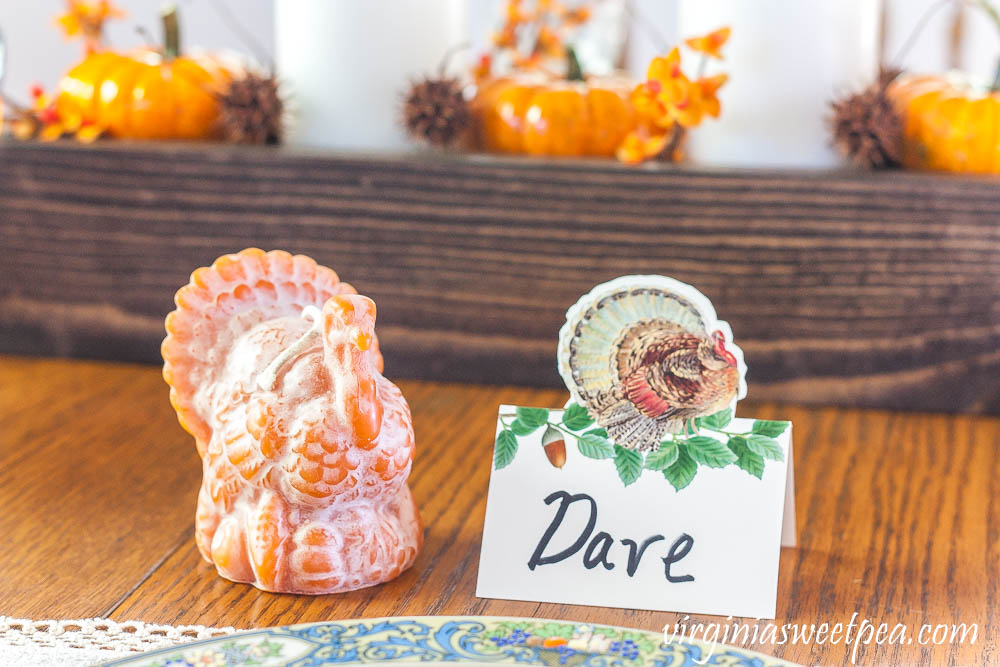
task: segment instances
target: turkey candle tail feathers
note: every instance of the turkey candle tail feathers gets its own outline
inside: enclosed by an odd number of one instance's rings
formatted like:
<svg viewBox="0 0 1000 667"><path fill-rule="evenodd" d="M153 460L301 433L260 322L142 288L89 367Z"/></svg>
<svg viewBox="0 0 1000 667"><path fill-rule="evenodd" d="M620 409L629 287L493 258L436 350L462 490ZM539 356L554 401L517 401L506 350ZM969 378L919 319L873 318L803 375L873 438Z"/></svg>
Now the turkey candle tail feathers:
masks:
<svg viewBox="0 0 1000 667"><path fill-rule="evenodd" d="M745 371L741 350L733 343L729 324L718 320L710 301L693 287L664 276L626 276L596 287L568 310L567 320L560 332L559 368L573 399L587 408L616 444L643 452L657 447L667 434L683 432L693 420L733 405L746 394Z"/></svg>
<svg viewBox="0 0 1000 667"><path fill-rule="evenodd" d="M320 266L311 258L278 250L266 252L253 248L220 257L209 267L202 267L193 272L189 283L175 294L176 309L166 317L167 335L160 348L164 361L164 377L171 388L171 400L182 426L195 437L201 455L211 435L208 416L199 411L197 393L216 381L238 337L262 322L280 317L299 318L304 307L311 305L322 308L328 299L337 295L357 293L352 286L341 281L333 270ZM376 343L377 367L381 371L382 361Z"/></svg>

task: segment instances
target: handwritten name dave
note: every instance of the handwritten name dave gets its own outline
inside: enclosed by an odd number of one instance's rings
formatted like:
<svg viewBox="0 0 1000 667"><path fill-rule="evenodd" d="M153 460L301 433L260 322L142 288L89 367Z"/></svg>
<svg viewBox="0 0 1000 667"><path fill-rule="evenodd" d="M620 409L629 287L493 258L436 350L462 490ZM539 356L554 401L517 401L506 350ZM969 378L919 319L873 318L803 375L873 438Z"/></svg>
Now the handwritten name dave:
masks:
<svg viewBox="0 0 1000 667"><path fill-rule="evenodd" d="M573 494L566 491L556 491L546 497L543 502L549 506L556 504L554 516L539 540L527 564L528 568L533 571L538 567L566 561L582 551L582 564L588 571L600 566L609 571L623 563L628 578L634 576L647 549L655 545L662 547L667 545L667 537L658 533L646 537L640 542L627 537L617 540L609 533L603 530L594 533L598 518L598 506L593 497L585 493ZM680 561L691 552L694 546L694 538L683 532L670 545L660 559L663 563L663 575L669 583L681 583L694 581L694 576L684 573ZM582 505L589 514L585 526L578 532L570 528L563 528L567 513L574 504ZM555 544L563 544L573 539L569 546L559 551L549 547L555 537Z"/></svg>

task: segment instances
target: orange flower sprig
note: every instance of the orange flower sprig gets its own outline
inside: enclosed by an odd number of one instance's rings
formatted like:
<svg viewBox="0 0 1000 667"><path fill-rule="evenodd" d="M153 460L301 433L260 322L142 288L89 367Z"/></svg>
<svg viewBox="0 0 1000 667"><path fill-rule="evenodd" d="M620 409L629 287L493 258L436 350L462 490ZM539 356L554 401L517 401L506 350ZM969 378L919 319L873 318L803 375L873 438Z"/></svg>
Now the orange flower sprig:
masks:
<svg viewBox="0 0 1000 667"><path fill-rule="evenodd" d="M731 31L731 27L723 27L700 37L690 38L685 40L685 44L691 49L721 61L724 59L720 50L726 43L730 37Z"/></svg>
<svg viewBox="0 0 1000 667"><path fill-rule="evenodd" d="M66 37L71 39L78 36L82 37L86 53L89 54L103 49L103 31L105 22L110 19L126 16L124 11L117 7L109 0L67 0L67 9L65 13L58 16L56 22L62 29Z"/></svg>
<svg viewBox="0 0 1000 667"><path fill-rule="evenodd" d="M680 148L687 131L701 124L706 116L717 118L722 111L717 91L729 80L725 73L708 76L702 75L709 58L722 59L721 49L730 37L730 29L725 27L703 36L686 40L685 46L702 55L698 77L692 81L683 71L680 50L676 46L667 55L654 58L648 68L646 81L637 85L630 95L630 100L640 119L637 129L625 137L617 152L619 160L633 165L651 159L678 161L681 157Z"/></svg>
<svg viewBox="0 0 1000 667"><path fill-rule="evenodd" d="M571 34L591 17L591 12L588 0L580 0L572 7L556 0L507 0L504 11L504 22L492 38L493 54L486 55L505 56L502 60L507 61L517 70L536 69L547 60L561 60L566 58L566 43ZM474 76L481 78L490 74L490 67L500 58L492 57L481 60L474 71ZM483 63L488 65L484 72Z"/></svg>
<svg viewBox="0 0 1000 667"><path fill-rule="evenodd" d="M68 117L60 112L54 99L44 92L40 85L36 84L31 88L32 105L28 107L19 106L6 100L12 116L5 121L14 137L24 140L35 139L43 141L52 141L70 135L83 142L89 143L95 140L103 134L104 128L92 123L85 122L79 117Z"/></svg>

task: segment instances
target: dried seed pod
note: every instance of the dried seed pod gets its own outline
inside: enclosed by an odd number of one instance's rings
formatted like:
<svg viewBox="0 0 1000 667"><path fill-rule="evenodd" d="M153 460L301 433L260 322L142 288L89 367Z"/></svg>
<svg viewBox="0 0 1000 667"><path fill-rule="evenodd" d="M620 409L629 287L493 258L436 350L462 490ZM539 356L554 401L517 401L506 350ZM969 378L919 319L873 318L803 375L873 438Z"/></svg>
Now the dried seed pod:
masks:
<svg viewBox="0 0 1000 667"><path fill-rule="evenodd" d="M459 140L470 124L471 120L469 104L465 99L461 82L457 79L443 76L427 77L412 84L405 96L403 111L403 123L410 135L432 145L446 147Z"/></svg>
<svg viewBox="0 0 1000 667"><path fill-rule="evenodd" d="M217 98L219 102L221 124L224 137L232 143L253 144L281 144L283 131L284 103L279 91L277 79L272 75L263 75L248 72L232 80L226 88Z"/></svg>
<svg viewBox="0 0 1000 667"><path fill-rule="evenodd" d="M831 102L832 118L830 124L834 144L842 154L860 166L873 169L900 167L903 151L904 124L903 118L888 94L888 86L900 75L899 70L883 69L877 81L862 92L845 96Z"/></svg>

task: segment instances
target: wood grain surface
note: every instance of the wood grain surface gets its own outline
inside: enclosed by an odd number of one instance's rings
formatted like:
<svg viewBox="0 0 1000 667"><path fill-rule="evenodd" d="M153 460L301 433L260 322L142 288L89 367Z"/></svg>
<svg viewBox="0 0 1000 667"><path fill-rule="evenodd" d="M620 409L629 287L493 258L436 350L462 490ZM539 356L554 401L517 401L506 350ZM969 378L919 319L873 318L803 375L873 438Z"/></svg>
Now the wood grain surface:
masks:
<svg viewBox="0 0 1000 667"><path fill-rule="evenodd" d="M199 557L191 533L200 468L192 440L177 425L157 369L122 364L27 359L0 356L0 597L0 614L35 618L105 616L118 620L259 627L298 622L402 614L476 614L550 617L659 630L684 615L589 607L479 599L474 594L496 410L499 403L558 407L566 399L562 391L400 381L413 410L418 450L411 482L426 527L425 546L414 566L392 583L346 594L314 597L272 594L223 580ZM914 637L922 624L979 624L976 643L935 645L860 645L857 665L997 665L1000 544L1000 467L995 456L1000 424L995 418L759 404L741 404L741 414L794 420L799 547L782 549L776 623L847 623L854 613L875 623L905 623ZM851 646L815 645L747 646L805 664L849 664ZM687 621L725 621L717 617L696 616Z"/></svg>
<svg viewBox="0 0 1000 667"><path fill-rule="evenodd" d="M172 296L194 268L249 245L308 253L377 300L388 362L400 377L558 387L553 345L566 308L596 283L627 273L663 273L694 284L712 299L746 351L756 399L1000 414L1000 181L919 173L709 171L663 166L635 169L608 162L542 161L475 156L348 157L209 145L135 145L107 142L92 146L0 143L0 244L4 248L0 287L0 351L155 362Z"/></svg>
<svg viewBox="0 0 1000 667"><path fill-rule="evenodd" d="M111 365L72 364L56 361L23 361L0 357L0 615L34 618L89 617L107 614L191 534L191 508L198 494L191 482L200 476L200 461L164 441L165 430L175 430L159 404L167 400L167 388L154 370ZM130 401L132 395L148 397L144 400Z"/></svg>

